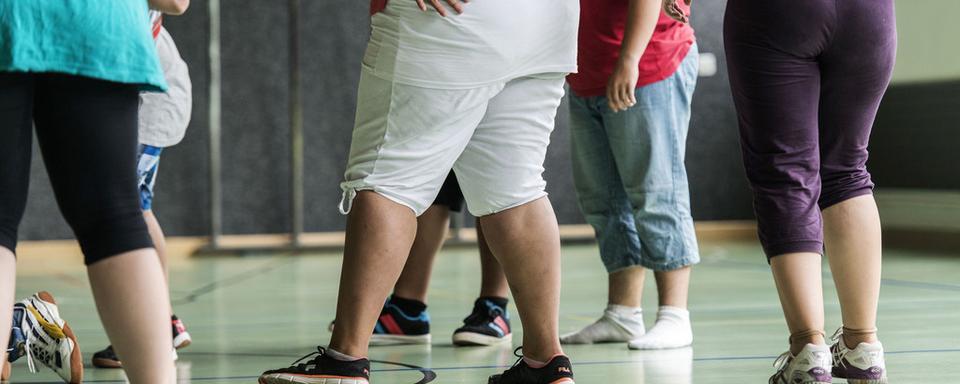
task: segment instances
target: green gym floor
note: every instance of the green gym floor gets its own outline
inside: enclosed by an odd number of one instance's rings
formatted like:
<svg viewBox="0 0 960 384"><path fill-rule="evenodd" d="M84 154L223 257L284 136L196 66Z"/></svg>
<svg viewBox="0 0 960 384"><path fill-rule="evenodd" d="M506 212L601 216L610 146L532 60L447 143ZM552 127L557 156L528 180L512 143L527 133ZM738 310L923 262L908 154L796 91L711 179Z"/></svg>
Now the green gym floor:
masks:
<svg viewBox="0 0 960 384"><path fill-rule="evenodd" d="M186 321L195 343L181 352L177 366L179 382L228 383L254 383L261 370L285 366L329 341L327 326L333 318L340 259L337 255L179 259L172 264L172 295L177 314ZM566 352L572 357L578 383L684 384L689 383L766 383L774 359L786 348L786 331L770 273L757 245L744 243L703 243L703 262L694 269L691 293L691 307L695 338L694 347L680 350L641 352L629 351L624 344L566 347ZM960 383L960 255L886 250L879 329L886 347L890 383ZM486 383L486 377L513 364L513 347L453 348L449 337L471 307L479 283L477 251L462 247L443 251L432 282L429 307L433 323L433 346L371 348L370 358L401 364L374 363L372 381L378 384L423 382L424 374L399 364L422 366L436 372L434 383ZM90 354L108 344L100 327L83 269L74 264L56 263L33 257L21 261L17 290L19 298L37 290L50 290L60 302L62 315L78 334L86 365L86 382L123 382L123 372L89 367ZM563 247L563 291L560 322L562 332L572 331L593 321L605 307L606 278L594 245L576 245ZM59 382L58 378L47 369L31 375L22 359L14 365L13 382ZM830 276L825 272L828 333L840 325L839 310ZM644 307L648 326L653 323L657 305L652 276L648 278ZM514 312L515 342L520 340L519 322Z"/></svg>

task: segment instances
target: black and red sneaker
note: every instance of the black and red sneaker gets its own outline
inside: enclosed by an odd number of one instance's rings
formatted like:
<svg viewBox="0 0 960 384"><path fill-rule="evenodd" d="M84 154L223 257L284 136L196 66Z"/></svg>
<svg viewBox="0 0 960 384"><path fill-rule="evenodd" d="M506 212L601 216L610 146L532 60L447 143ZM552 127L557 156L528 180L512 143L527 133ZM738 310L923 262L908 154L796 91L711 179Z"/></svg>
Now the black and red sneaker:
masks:
<svg viewBox="0 0 960 384"><path fill-rule="evenodd" d="M190 345L192 341L191 335L187 331L186 327L182 320L177 317L176 315L172 315L171 319L171 323L173 340L173 344L175 349L179 349L184 348Z"/></svg>
<svg viewBox="0 0 960 384"><path fill-rule="evenodd" d="M259 378L258 383L263 384L369 384L369 368L370 364L368 359L363 359L352 361L343 361L335 359L329 356L323 347L317 347L317 351L307 355L294 362L290 367L266 371ZM313 358L303 363L299 362L311 357Z"/></svg>
<svg viewBox="0 0 960 384"><path fill-rule="evenodd" d="M488 380L488 384L574 384L572 365L568 357L560 355L554 357L544 366L540 368L532 368L525 362L521 353L522 347L518 347L514 352L519 358L515 364L509 369L501 374L491 375Z"/></svg>
<svg viewBox="0 0 960 384"><path fill-rule="evenodd" d="M454 331L453 338L453 344L457 346L488 346L512 342L510 319L506 306L506 298L481 298L476 299L472 313L464 321L464 325Z"/></svg>

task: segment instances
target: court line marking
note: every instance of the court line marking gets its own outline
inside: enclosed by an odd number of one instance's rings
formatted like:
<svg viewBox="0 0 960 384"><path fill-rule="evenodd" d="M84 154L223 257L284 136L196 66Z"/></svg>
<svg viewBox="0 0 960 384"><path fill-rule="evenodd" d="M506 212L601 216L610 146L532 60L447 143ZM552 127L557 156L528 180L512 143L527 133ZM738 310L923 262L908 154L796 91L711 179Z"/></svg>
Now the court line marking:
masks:
<svg viewBox="0 0 960 384"><path fill-rule="evenodd" d="M295 257L283 257L275 256L258 266L226 277L219 280L213 281L191 290L185 295L179 298L171 299L171 305L180 305L191 304L197 301L200 297L214 292L221 288L242 283L275 270L292 263L297 260Z"/></svg>
<svg viewBox="0 0 960 384"><path fill-rule="evenodd" d="M753 356L722 356L693 358L692 362L742 361L759 360L771 360L777 356L767 356L755 355ZM924 349L893 351L887 351L886 354L891 355L923 354L934 353L960 353L960 348L946 348L942 349ZM272 354L268 355L247 353L192 352L182 354L183 356L198 355L241 356L255 357L259 356L278 357L295 357L300 355L286 354ZM471 366L420 368L432 371L447 371L508 368L513 365L479 365ZM573 366L622 365L641 363L645 360L610 360L606 361L576 361ZM255 379L260 376L224 376L220 377L191 377L190 381L238 380ZM371 372L406 372L418 370L413 368L394 368L388 369L371 370ZM86 383L127 383L123 380L85 380ZM412 366L407 364L370 360L372 362L405 366ZM35 381L23 381L32 384L46 383L57 384L61 382ZM423 384L428 383L420 381L416 384Z"/></svg>
<svg viewBox="0 0 960 384"><path fill-rule="evenodd" d="M881 286L893 286L910 288L925 289L948 291L960 292L960 285L947 283L917 281L891 278L881 278ZM742 268L749 268L758 271L770 271L769 267L743 261L722 259L715 260L701 263L698 267L712 267L729 268L733 267ZM822 274L824 279L832 279L832 274L825 269Z"/></svg>

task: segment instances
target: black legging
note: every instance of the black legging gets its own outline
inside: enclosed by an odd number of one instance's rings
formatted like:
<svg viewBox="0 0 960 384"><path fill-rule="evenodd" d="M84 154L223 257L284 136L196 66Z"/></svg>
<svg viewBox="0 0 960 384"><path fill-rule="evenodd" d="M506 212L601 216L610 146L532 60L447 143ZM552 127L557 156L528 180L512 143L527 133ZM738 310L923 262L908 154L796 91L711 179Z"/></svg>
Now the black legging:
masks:
<svg viewBox="0 0 960 384"><path fill-rule="evenodd" d="M0 72L0 246L15 251L19 223L23 215L27 199L32 145L32 128L34 124L46 167L61 211L78 239L88 265L108 257L133 250L153 247L139 205L136 174L137 126L139 100L136 86L67 75Z"/></svg>

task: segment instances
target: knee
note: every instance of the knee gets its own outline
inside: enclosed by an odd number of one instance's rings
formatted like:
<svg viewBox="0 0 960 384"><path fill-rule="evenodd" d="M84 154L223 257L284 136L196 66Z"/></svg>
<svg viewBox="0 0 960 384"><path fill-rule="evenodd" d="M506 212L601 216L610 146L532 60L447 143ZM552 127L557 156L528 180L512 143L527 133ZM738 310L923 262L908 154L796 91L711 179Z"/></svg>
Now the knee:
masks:
<svg viewBox="0 0 960 384"><path fill-rule="evenodd" d="M838 172L824 172L822 179L822 191L818 203L821 210L852 198L872 193L874 185L871 176L864 166L852 169Z"/></svg>
<svg viewBox="0 0 960 384"><path fill-rule="evenodd" d="M119 201L128 199L118 199L118 201L102 201L98 204L79 204L73 203L61 204L61 209L65 218L72 229L80 245L85 257L85 263L89 265L112 256L139 249L154 247L143 216L136 199L128 202Z"/></svg>

